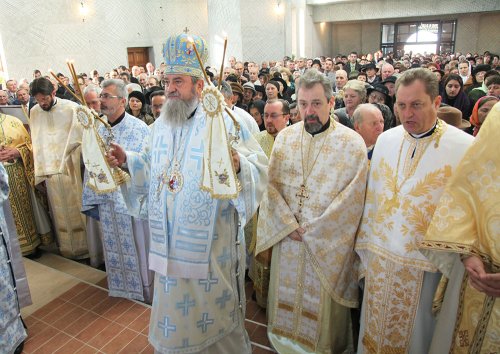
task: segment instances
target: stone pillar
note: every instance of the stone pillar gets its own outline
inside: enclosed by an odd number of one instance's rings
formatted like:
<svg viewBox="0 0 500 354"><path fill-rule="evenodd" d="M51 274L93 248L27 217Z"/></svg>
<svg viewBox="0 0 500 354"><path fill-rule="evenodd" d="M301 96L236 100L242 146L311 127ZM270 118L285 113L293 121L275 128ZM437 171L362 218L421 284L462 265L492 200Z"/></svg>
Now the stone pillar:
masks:
<svg viewBox="0 0 500 354"><path fill-rule="evenodd" d="M222 60L224 36L226 34L228 41L224 66L228 66L228 60L230 56L234 56L238 60L243 60L241 21L240 0L233 0L230 3L224 0L207 0L208 16L208 37L207 39L209 47L209 65L215 67L219 72Z"/></svg>

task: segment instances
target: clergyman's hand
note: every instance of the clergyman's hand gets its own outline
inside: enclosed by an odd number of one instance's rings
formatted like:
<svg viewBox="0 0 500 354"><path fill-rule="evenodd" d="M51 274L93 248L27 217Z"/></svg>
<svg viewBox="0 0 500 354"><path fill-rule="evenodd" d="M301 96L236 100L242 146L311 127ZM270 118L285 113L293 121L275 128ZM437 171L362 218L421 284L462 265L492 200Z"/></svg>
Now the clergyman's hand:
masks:
<svg viewBox="0 0 500 354"><path fill-rule="evenodd" d="M231 149L231 151L233 163L234 168L236 173L238 174L240 171L240 159L239 155L237 151L233 149Z"/></svg>
<svg viewBox="0 0 500 354"><path fill-rule="evenodd" d="M11 161L20 157L20 155L19 151L15 148L3 146L2 147L0 150L0 162L2 162Z"/></svg>
<svg viewBox="0 0 500 354"><path fill-rule="evenodd" d="M126 154L124 149L119 145L115 143L111 143L111 147L109 151L107 152L106 157L107 160L111 168L122 166L126 161Z"/></svg>
<svg viewBox="0 0 500 354"><path fill-rule="evenodd" d="M479 257L475 256L469 256L463 260L464 267L468 273L471 286L477 290L484 293L489 296L496 297L500 297L500 273L486 273L483 262Z"/></svg>
<svg viewBox="0 0 500 354"><path fill-rule="evenodd" d="M302 237L305 231L303 228L300 227L290 233L288 236L290 238L295 241L302 242Z"/></svg>

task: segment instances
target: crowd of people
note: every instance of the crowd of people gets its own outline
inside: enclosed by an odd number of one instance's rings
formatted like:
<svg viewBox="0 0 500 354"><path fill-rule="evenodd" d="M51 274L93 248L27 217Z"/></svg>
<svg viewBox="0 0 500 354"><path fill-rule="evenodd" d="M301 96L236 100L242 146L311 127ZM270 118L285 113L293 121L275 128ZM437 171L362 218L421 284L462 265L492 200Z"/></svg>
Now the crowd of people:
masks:
<svg viewBox="0 0 500 354"><path fill-rule="evenodd" d="M183 34L167 39L165 61L158 66L120 66L102 74L95 70L75 76L57 73L57 79L34 69L32 81L8 79L0 91L0 106L16 105L21 107L24 120L0 113L0 185L2 253L0 293L17 294L0 306L11 310L0 319L1 352L18 351L27 335L18 310L25 287L14 287L22 266L19 255L37 259L54 241L61 255L107 270L109 295L153 303L149 340L158 352L248 353L252 350L244 324L244 282L253 281L255 301L267 310L268 336L273 348L281 353L393 353L494 352L499 346L500 251L498 247L500 203L498 143L494 136L500 120L500 66L497 54L402 55L376 53L340 55L335 57L293 58L258 63L230 57L222 72L204 65L208 57L207 43L200 37ZM207 159L214 152L221 159L213 183L228 186L236 175L239 192L226 199L204 187ZM89 149L85 124L78 120L81 104L95 112L95 131L104 141L111 128L114 142L105 149ZM228 146L212 146L206 132L213 109L221 114L229 135ZM131 179L119 188L103 192L95 189L96 181L105 181L105 168L125 170ZM88 151L103 153L103 162L90 161ZM221 92L207 101L209 81ZM202 63L197 62L192 43L200 50Z"/></svg>

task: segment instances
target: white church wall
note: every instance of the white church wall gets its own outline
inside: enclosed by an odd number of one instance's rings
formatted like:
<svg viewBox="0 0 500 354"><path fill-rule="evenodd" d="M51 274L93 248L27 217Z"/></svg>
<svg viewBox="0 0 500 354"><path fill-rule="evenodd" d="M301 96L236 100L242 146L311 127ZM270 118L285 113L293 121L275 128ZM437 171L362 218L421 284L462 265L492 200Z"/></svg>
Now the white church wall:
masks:
<svg viewBox="0 0 500 354"><path fill-rule="evenodd" d="M88 72L94 68L103 73L119 65L128 65L127 47L153 47L154 58L149 58L158 65L162 60L162 46L168 35L180 32L187 26L191 32L206 36L208 32L208 24L206 0L149 0L145 1L129 0L85 0L84 4L89 10L84 22L79 9L81 1L69 0L0 0L0 27L9 76L16 78L31 77L33 69L40 69L44 74L50 68L57 72L61 71L67 74L66 59L74 59L78 72Z"/></svg>

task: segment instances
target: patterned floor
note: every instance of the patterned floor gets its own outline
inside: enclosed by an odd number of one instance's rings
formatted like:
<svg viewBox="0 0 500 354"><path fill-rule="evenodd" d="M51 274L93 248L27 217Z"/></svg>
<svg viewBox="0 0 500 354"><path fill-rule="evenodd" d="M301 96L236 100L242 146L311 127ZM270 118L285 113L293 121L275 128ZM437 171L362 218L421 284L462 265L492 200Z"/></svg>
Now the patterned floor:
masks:
<svg viewBox="0 0 500 354"><path fill-rule="evenodd" d="M106 288L106 278L95 284L80 282L67 291L60 295L25 318L28 329L28 336L23 353L127 353L154 353L153 348L149 345L147 337L150 313L150 307L144 304L119 298L109 297ZM252 342L253 353L261 354L274 352L270 347L266 332L266 318L265 313L251 298L252 284L247 282L245 291L247 295L247 308L245 326Z"/></svg>

